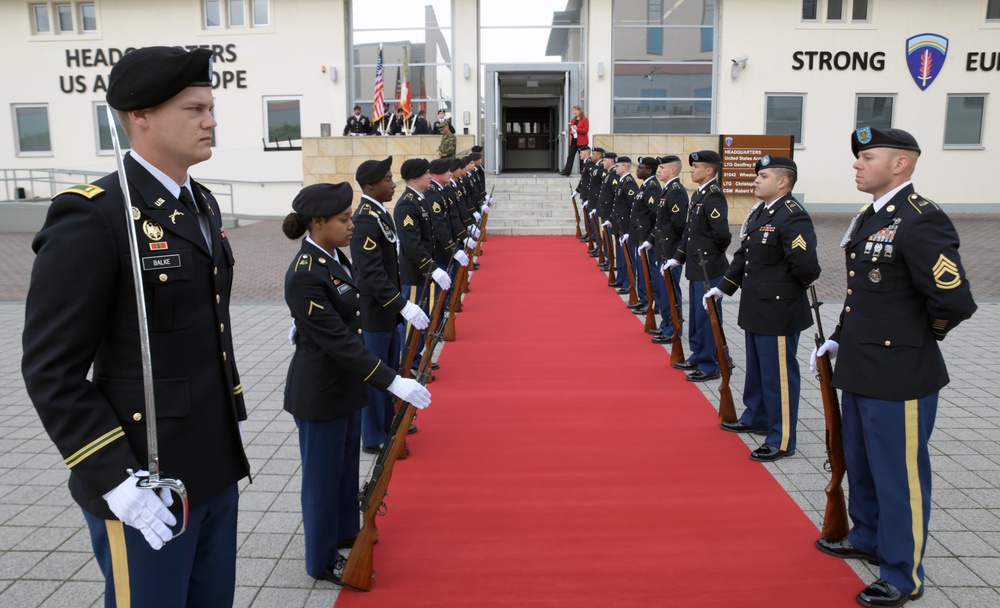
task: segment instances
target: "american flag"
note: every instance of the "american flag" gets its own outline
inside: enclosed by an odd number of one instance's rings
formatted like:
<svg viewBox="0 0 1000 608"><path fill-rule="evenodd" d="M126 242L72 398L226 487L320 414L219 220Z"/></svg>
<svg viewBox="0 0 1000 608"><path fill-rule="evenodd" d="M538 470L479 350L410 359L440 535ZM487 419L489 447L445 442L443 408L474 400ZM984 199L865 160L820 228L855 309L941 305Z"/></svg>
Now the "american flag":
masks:
<svg viewBox="0 0 1000 608"><path fill-rule="evenodd" d="M383 68L383 48L380 42L378 53L374 91L374 97L372 113L372 122L378 122L384 115L384 91Z"/></svg>

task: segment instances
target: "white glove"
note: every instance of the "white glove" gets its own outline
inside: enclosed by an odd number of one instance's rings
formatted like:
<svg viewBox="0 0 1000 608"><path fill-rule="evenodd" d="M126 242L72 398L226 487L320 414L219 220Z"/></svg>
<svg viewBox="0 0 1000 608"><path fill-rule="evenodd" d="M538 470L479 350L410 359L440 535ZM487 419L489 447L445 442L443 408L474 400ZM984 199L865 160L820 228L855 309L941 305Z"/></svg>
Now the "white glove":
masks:
<svg viewBox="0 0 1000 608"><path fill-rule="evenodd" d="M493 205L495 201L494 197L493 197L490 195L488 195L488 203L489 205Z"/></svg>
<svg viewBox="0 0 1000 608"><path fill-rule="evenodd" d="M476 240L475 239L471 237L467 237L464 242L464 245L468 248L474 248L476 244Z"/></svg>
<svg viewBox="0 0 1000 608"><path fill-rule="evenodd" d="M572 192L570 198L572 203L579 195L579 193L575 192Z"/></svg>
<svg viewBox="0 0 1000 608"><path fill-rule="evenodd" d="M297 327L294 319L293 319L291 327L289 331L288 338L289 343L294 346L295 342L295 338L297 334Z"/></svg>
<svg viewBox="0 0 1000 608"><path fill-rule="evenodd" d="M622 245L625 245L628 239L629 235L630 234L626 233L622 235L621 236L619 240Z"/></svg>
<svg viewBox="0 0 1000 608"><path fill-rule="evenodd" d="M409 403L418 409L425 409L431 402L431 394L427 389L414 379L407 378L397 375L387 389L391 393L405 402Z"/></svg>
<svg viewBox="0 0 1000 608"><path fill-rule="evenodd" d="M168 527L177 524L176 519L166 508L174 503L169 489L163 488L159 492L137 487L137 479L148 475L147 471L140 470L103 495L112 513L124 523L139 530L149 545L155 550L159 550L174 535Z"/></svg>
<svg viewBox="0 0 1000 608"><path fill-rule="evenodd" d="M481 212L484 214L488 214L490 209L489 204L485 203L481 206Z"/></svg>
<svg viewBox="0 0 1000 608"><path fill-rule="evenodd" d="M602 225L602 226L610 228L611 226L611 224L609 220L605 220Z"/></svg>
<svg viewBox="0 0 1000 608"><path fill-rule="evenodd" d="M465 266L469 264L469 258L463 250L458 250L460 251L456 251L453 257L460 265Z"/></svg>
<svg viewBox="0 0 1000 608"><path fill-rule="evenodd" d="M705 293L703 300L703 307L708 311L708 303L711 298L720 299L724 296L723 292L716 287L712 287L709 291Z"/></svg>
<svg viewBox="0 0 1000 608"><path fill-rule="evenodd" d="M590 217L592 217L593 218L596 214L596 209L592 210L590 210L589 213Z"/></svg>
<svg viewBox="0 0 1000 608"><path fill-rule="evenodd" d="M416 329L421 330L427 328L429 324L429 320L427 316L420 307L411 302L407 302L401 312L401 314L407 322L413 325Z"/></svg>
<svg viewBox="0 0 1000 608"><path fill-rule="evenodd" d="M671 258L671 259L667 260L665 264L665 268L670 269L681 266L680 262L675 259Z"/></svg>
<svg viewBox="0 0 1000 608"><path fill-rule="evenodd" d="M472 234L472 238L474 239L478 239L480 235L480 229L475 226L471 226L470 229Z"/></svg>
<svg viewBox="0 0 1000 608"><path fill-rule="evenodd" d="M436 282L441 289L446 290L450 288L452 282L447 272L437 267L431 274L432 279Z"/></svg>
<svg viewBox="0 0 1000 608"><path fill-rule="evenodd" d="M480 221L482 216L481 215L479 212L473 212L473 216L476 222L478 222Z"/></svg>
<svg viewBox="0 0 1000 608"><path fill-rule="evenodd" d="M647 241L644 241L638 248L639 251L647 250L652 248L652 244Z"/></svg>
<svg viewBox="0 0 1000 608"><path fill-rule="evenodd" d="M583 208L587 208L588 206L588 202L587 200L583 200L581 203L581 204Z"/></svg>
<svg viewBox="0 0 1000 608"><path fill-rule="evenodd" d="M818 357L828 354L831 361L837 357L839 346L838 342L828 339L823 344L818 347L814 347L810 357L810 370L815 373L818 369L817 362Z"/></svg>

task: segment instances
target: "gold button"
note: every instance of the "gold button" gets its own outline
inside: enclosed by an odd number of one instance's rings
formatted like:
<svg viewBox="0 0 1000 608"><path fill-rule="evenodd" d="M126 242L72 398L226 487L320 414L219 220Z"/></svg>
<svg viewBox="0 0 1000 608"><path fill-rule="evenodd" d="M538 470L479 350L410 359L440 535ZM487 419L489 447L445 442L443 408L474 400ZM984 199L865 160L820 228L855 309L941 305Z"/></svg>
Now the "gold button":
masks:
<svg viewBox="0 0 1000 608"><path fill-rule="evenodd" d="M887 340L884 342L885 346L891 346L891 341L889 340Z"/></svg>
<svg viewBox="0 0 1000 608"><path fill-rule="evenodd" d="M855 272L854 271L850 271L849 274L850 277L854 277L855 276Z"/></svg>
<svg viewBox="0 0 1000 608"><path fill-rule="evenodd" d="M224 324L220 324L220 333L224 333L225 329L225 328Z"/></svg>
<svg viewBox="0 0 1000 608"><path fill-rule="evenodd" d="M850 306L846 306L848 307L845 307L845 312L850 313L851 311L851 310Z"/></svg>
<svg viewBox="0 0 1000 608"><path fill-rule="evenodd" d="M360 299L360 294L358 293L356 293L356 299Z"/></svg>
<svg viewBox="0 0 1000 608"><path fill-rule="evenodd" d="M855 259L856 257L856 253L851 253L850 257L851 259Z"/></svg>
<svg viewBox="0 0 1000 608"><path fill-rule="evenodd" d="M142 419L142 414L137 412L133 414L132 419L136 422L140 422Z"/></svg>
<svg viewBox="0 0 1000 608"><path fill-rule="evenodd" d="M775 298L776 300L780 300L780 296L776 296Z"/></svg>
<svg viewBox="0 0 1000 608"><path fill-rule="evenodd" d="M749 253L749 248L745 248L745 252L748 253Z"/></svg>
<svg viewBox="0 0 1000 608"><path fill-rule="evenodd" d="M360 317L360 311L356 311L356 316Z"/></svg>
<svg viewBox="0 0 1000 608"><path fill-rule="evenodd" d="M747 277L749 276L748 273L744 273L744 276Z"/></svg>
<svg viewBox="0 0 1000 608"><path fill-rule="evenodd" d="M362 330L360 329L358 329L357 332L359 335L362 334Z"/></svg>
<svg viewBox="0 0 1000 608"><path fill-rule="evenodd" d="M326 259L324 257L320 257L316 260L321 264L325 264L326 263Z"/></svg>
<svg viewBox="0 0 1000 608"><path fill-rule="evenodd" d="M165 274L160 274L159 277L158 277L161 282L165 282L168 280L168 276Z"/></svg>
<svg viewBox="0 0 1000 608"><path fill-rule="evenodd" d="M852 295L853 293L854 292L850 289L847 290L847 295Z"/></svg>
<svg viewBox="0 0 1000 608"><path fill-rule="evenodd" d="M217 276L218 274L218 267L214 267L213 270L213 274Z"/></svg>
<svg viewBox="0 0 1000 608"><path fill-rule="evenodd" d="M219 295L217 294L215 299L217 304L219 304L221 301L221 299Z"/></svg>
<svg viewBox="0 0 1000 608"><path fill-rule="evenodd" d="M226 352L223 352L222 355L223 360L225 361L227 360L227 356Z"/></svg>

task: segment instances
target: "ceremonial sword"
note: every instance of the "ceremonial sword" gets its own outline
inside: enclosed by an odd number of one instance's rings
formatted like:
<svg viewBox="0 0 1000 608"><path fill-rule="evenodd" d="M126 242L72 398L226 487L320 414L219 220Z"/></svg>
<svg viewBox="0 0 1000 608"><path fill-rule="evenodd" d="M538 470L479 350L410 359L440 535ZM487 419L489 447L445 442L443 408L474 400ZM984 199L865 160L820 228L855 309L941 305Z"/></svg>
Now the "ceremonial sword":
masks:
<svg viewBox="0 0 1000 608"><path fill-rule="evenodd" d="M147 315L138 249L129 187L115 121L114 111L109 104L106 108L110 133L115 155L120 185L123 195L129 245L136 299L144 391L149 477L137 477L137 487L154 491L161 488L165 488L179 496L183 507L183 517L180 531L174 534L172 538L176 538L185 532L188 521L188 496L183 482L177 479L161 478L159 466L155 403ZM134 476L132 469L126 469L129 475Z"/></svg>

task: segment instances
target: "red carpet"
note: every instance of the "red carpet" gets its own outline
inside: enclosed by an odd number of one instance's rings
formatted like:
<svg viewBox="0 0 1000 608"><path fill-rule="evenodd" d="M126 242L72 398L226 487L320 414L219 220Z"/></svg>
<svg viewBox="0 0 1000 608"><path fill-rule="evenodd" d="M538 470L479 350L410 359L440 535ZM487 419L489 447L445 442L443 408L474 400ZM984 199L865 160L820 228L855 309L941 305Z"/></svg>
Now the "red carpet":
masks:
<svg viewBox="0 0 1000 608"><path fill-rule="evenodd" d="M681 372L669 368L669 352L653 344L572 237L491 237L457 323L457 341L444 346L430 409L418 415L419 434L409 437L413 456L396 464L375 556L376 575L371 593L343 590L336 607L365 606L432 607L553 606L807 606L813 608L850 606L863 585L847 564L818 552L812 545L819 532L762 465L751 461L740 438L717 430L715 410Z"/></svg>

